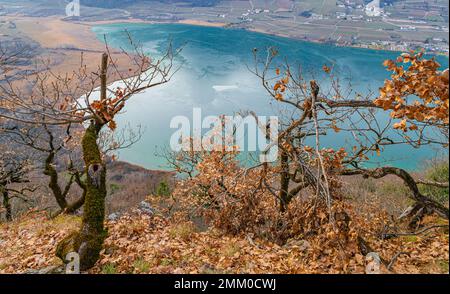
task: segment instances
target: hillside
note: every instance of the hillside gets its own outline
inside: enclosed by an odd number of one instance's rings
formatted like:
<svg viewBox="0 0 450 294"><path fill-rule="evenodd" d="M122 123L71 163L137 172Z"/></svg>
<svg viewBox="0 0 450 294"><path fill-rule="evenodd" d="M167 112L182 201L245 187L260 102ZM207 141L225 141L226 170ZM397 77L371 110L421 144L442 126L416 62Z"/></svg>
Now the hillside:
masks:
<svg viewBox="0 0 450 294"><path fill-rule="evenodd" d="M220 2L220 0L186 0L182 1L170 0L125 0L120 2L112 0L85 0L82 5L89 6L107 8L124 8L136 4L141 4L146 3L150 6L152 2L157 2L170 4L181 3L179 2L185 3L194 7L208 7L213 6Z"/></svg>
<svg viewBox="0 0 450 294"><path fill-rule="evenodd" d="M228 236L214 229L201 230L193 222L169 219L165 213L166 209L156 206L162 203L157 197L151 197L149 201L154 205L155 214L150 216L137 208L114 221L108 221L107 226L109 233L99 261L89 272L106 274L127 273L147 274L220 273L295 273L299 274L314 273L365 273L365 257L357 253L349 257L346 269L339 267L339 251L324 245L325 236L292 239L282 246L246 235ZM58 240L79 226L80 218L73 216L62 216L50 221L42 214L35 212L29 214L8 224L0 224L0 244L5 250L0 250L0 273L61 272L60 262L55 256L55 246ZM411 235L382 241L367 234L367 240L379 254L393 264L389 272L384 264L381 270L385 273L448 273L449 242L447 230L436 229L418 236ZM398 255L401 251L406 253Z"/></svg>
<svg viewBox="0 0 450 294"><path fill-rule="evenodd" d="M82 1L79 15L66 15L66 2L61 0L55 1L44 0L34 1L21 1L12 6L8 1L0 1L0 15L36 17L61 17L70 22L102 22L109 21L166 22L173 23L180 22L198 24L211 24L244 29L309 41L367 48L393 50L398 51L421 48L442 54L448 54L448 13L449 9L447 1L420 1L408 0L380 2L380 7L374 15L366 10L366 6L370 1L345 1L335 0L315 1L311 0L303 1L271 1L259 0L247 1L233 0L213 1L209 0L181 1L156 1L150 0L128 1Z"/></svg>

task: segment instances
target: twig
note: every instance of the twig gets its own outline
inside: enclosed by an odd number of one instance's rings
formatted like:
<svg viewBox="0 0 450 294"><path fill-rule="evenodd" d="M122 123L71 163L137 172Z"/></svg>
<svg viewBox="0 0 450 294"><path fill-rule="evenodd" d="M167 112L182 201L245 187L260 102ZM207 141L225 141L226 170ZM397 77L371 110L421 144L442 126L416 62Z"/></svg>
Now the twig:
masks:
<svg viewBox="0 0 450 294"><path fill-rule="evenodd" d="M390 271L391 271L391 269L395 262L398 258L400 255L405 254L409 254L406 252L401 252L403 251L396 253L392 258L387 266L387 270Z"/></svg>
<svg viewBox="0 0 450 294"><path fill-rule="evenodd" d="M403 233L395 233L396 236L412 236L421 234L434 228L438 228L449 227L449 225L434 225L424 228L417 232Z"/></svg>
<svg viewBox="0 0 450 294"><path fill-rule="evenodd" d="M415 182L418 184L420 184L425 185L438 187L443 188L447 188L449 187L449 183L447 182L439 182L427 180L425 180L420 179Z"/></svg>

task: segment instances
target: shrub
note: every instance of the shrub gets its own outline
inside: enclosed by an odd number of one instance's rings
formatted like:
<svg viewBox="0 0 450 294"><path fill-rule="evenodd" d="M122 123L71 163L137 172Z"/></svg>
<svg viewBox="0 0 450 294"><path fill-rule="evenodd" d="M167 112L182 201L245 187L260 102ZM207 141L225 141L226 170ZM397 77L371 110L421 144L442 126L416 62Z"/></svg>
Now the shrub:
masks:
<svg viewBox="0 0 450 294"><path fill-rule="evenodd" d="M110 263L105 264L102 268L102 273L105 274L116 274L117 272L117 270L114 264Z"/></svg>
<svg viewBox="0 0 450 294"><path fill-rule="evenodd" d="M266 171L261 168L255 168L247 171L241 167L235 157L222 154L218 152L204 157L198 167L198 172L196 176L179 182L173 192L173 199L177 202L171 206L185 212L188 220L201 216L211 225L224 233L232 235L249 234L257 238L261 238L283 245L288 239L300 236L310 231L318 231L322 225L328 224L327 213L322 206L316 208L315 202L297 197L291 201L284 213L280 211L276 197L267 189L262 186L260 180L262 175L267 172L266 176L268 181L276 180L276 174L270 170ZM173 236L186 235L181 228L172 229Z"/></svg>
<svg viewBox="0 0 450 294"><path fill-rule="evenodd" d="M133 267L140 273L148 273L150 269L151 265L150 263L146 261L142 258L139 258L133 262Z"/></svg>
<svg viewBox="0 0 450 294"><path fill-rule="evenodd" d="M449 182L449 165L448 167L449 162L446 160L441 160L439 161L432 161L428 163L428 167L425 171L425 179L428 180L438 182ZM423 194L443 204L448 203L449 199L449 188L443 188L425 185L420 185L420 189Z"/></svg>
<svg viewBox="0 0 450 294"><path fill-rule="evenodd" d="M158 186L156 191L156 195L161 196L170 196L171 192L170 188L167 182L165 181L161 181Z"/></svg>
<svg viewBox="0 0 450 294"><path fill-rule="evenodd" d="M183 223L177 224L169 230L169 234L171 238L179 238L185 241L189 240L195 232L195 227L192 223L188 222L187 223Z"/></svg>
<svg viewBox="0 0 450 294"><path fill-rule="evenodd" d="M113 194L121 190L121 186L120 185L115 183L111 183L110 186L110 194Z"/></svg>

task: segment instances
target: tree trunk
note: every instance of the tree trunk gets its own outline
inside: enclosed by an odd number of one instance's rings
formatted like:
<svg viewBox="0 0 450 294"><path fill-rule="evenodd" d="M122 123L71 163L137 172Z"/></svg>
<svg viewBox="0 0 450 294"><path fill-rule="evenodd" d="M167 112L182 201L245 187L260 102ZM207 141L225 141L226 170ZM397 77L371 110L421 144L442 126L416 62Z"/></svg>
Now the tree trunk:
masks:
<svg viewBox="0 0 450 294"><path fill-rule="evenodd" d="M82 207L85 201L86 196L86 192L85 189L82 195L79 199L72 203L67 205L67 207L63 210L61 209L51 214L51 218L55 218L61 214L63 213L68 214L74 214L78 209Z"/></svg>
<svg viewBox="0 0 450 294"><path fill-rule="evenodd" d="M80 233L80 247L79 251L81 263L80 268L89 268L93 266L98 259L106 234L104 227L106 188L106 167L101 158L100 151L97 144L98 134L101 128L97 124L93 123L87 130L83 139L83 153L87 171L86 190L86 197L84 206L84 210L82 226Z"/></svg>
<svg viewBox="0 0 450 294"><path fill-rule="evenodd" d="M52 192L54 196L57 203L61 210L64 210L68 205L65 195L63 195L63 192L60 187L58 181L58 174L53 164L54 162L55 153L54 152L50 152L46 159L45 164L44 174L50 177L50 179L48 185Z"/></svg>
<svg viewBox="0 0 450 294"><path fill-rule="evenodd" d="M402 169L393 167L381 167L375 169L369 170L365 170L361 169L357 170L344 170L340 175L355 175L359 174L366 178L369 177L377 179L384 177L388 175L395 175L403 180L404 184L408 187L411 192L412 199L416 202L412 211L408 214L414 217L411 225L415 224L423 215L432 212L434 212L446 219L449 219L449 209L436 201L427 197L421 193L413 177L406 171Z"/></svg>
<svg viewBox="0 0 450 294"><path fill-rule="evenodd" d="M12 208L8 192L4 186L0 186L0 191L2 192L3 200L3 206L5 209L6 210L5 217L8 222L11 221L12 221Z"/></svg>
<svg viewBox="0 0 450 294"><path fill-rule="evenodd" d="M75 213L78 209L82 207L85 201L86 197L86 195L84 191L83 194L78 200L71 204L69 204L65 210L65 213L70 214L71 214Z"/></svg>
<svg viewBox="0 0 450 294"><path fill-rule="evenodd" d="M64 262L68 253L73 252L78 252L80 259L80 270L86 270L94 266L100 255L104 240L107 236L107 232L104 227L105 209L105 199L107 194L106 185L106 166L102 159L101 152L97 142L99 133L104 124L96 120L92 120L89 126L85 131L82 141L83 159L85 164L86 174L84 209L82 223L80 231L70 235L60 242L57 247L56 253ZM106 99L106 72L108 55L103 53L102 60L101 89L101 95L100 99Z"/></svg>
<svg viewBox="0 0 450 294"><path fill-rule="evenodd" d="M93 121L85 132L82 142L83 154L86 170L87 177L86 182L86 191L82 224L79 232L69 236L58 245L57 252L57 256L64 260L68 253L73 252L77 252L80 257L80 269L85 270L91 268L97 262L105 238L107 233L104 227L106 188L106 167L101 158L101 154L97 143L98 135L101 127Z"/></svg>
<svg viewBox="0 0 450 294"><path fill-rule="evenodd" d="M280 169L281 167L280 176L280 189L279 193L280 209L281 212L285 212L289 203L288 194L289 185L290 179L289 170L288 155L285 151L281 151L280 162Z"/></svg>

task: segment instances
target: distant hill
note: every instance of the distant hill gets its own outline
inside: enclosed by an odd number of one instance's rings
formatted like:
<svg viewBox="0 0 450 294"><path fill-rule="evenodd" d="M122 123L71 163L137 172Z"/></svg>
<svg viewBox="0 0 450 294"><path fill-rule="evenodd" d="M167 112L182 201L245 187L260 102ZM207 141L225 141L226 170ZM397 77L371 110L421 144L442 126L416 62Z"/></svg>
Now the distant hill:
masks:
<svg viewBox="0 0 450 294"><path fill-rule="evenodd" d="M195 7L207 7L214 6L222 0L182 0L184 1L177 0L123 0L119 1L115 0L80 0L81 4L85 6L97 7L106 8L121 8L135 4L139 3L148 2L174 3L180 3L178 2L189 3Z"/></svg>
<svg viewBox="0 0 450 294"><path fill-rule="evenodd" d="M144 1L136 0L123 0L119 1L113 0L81 0L80 3L85 6L97 7L106 8L118 8L127 6L135 3L142 2Z"/></svg>

